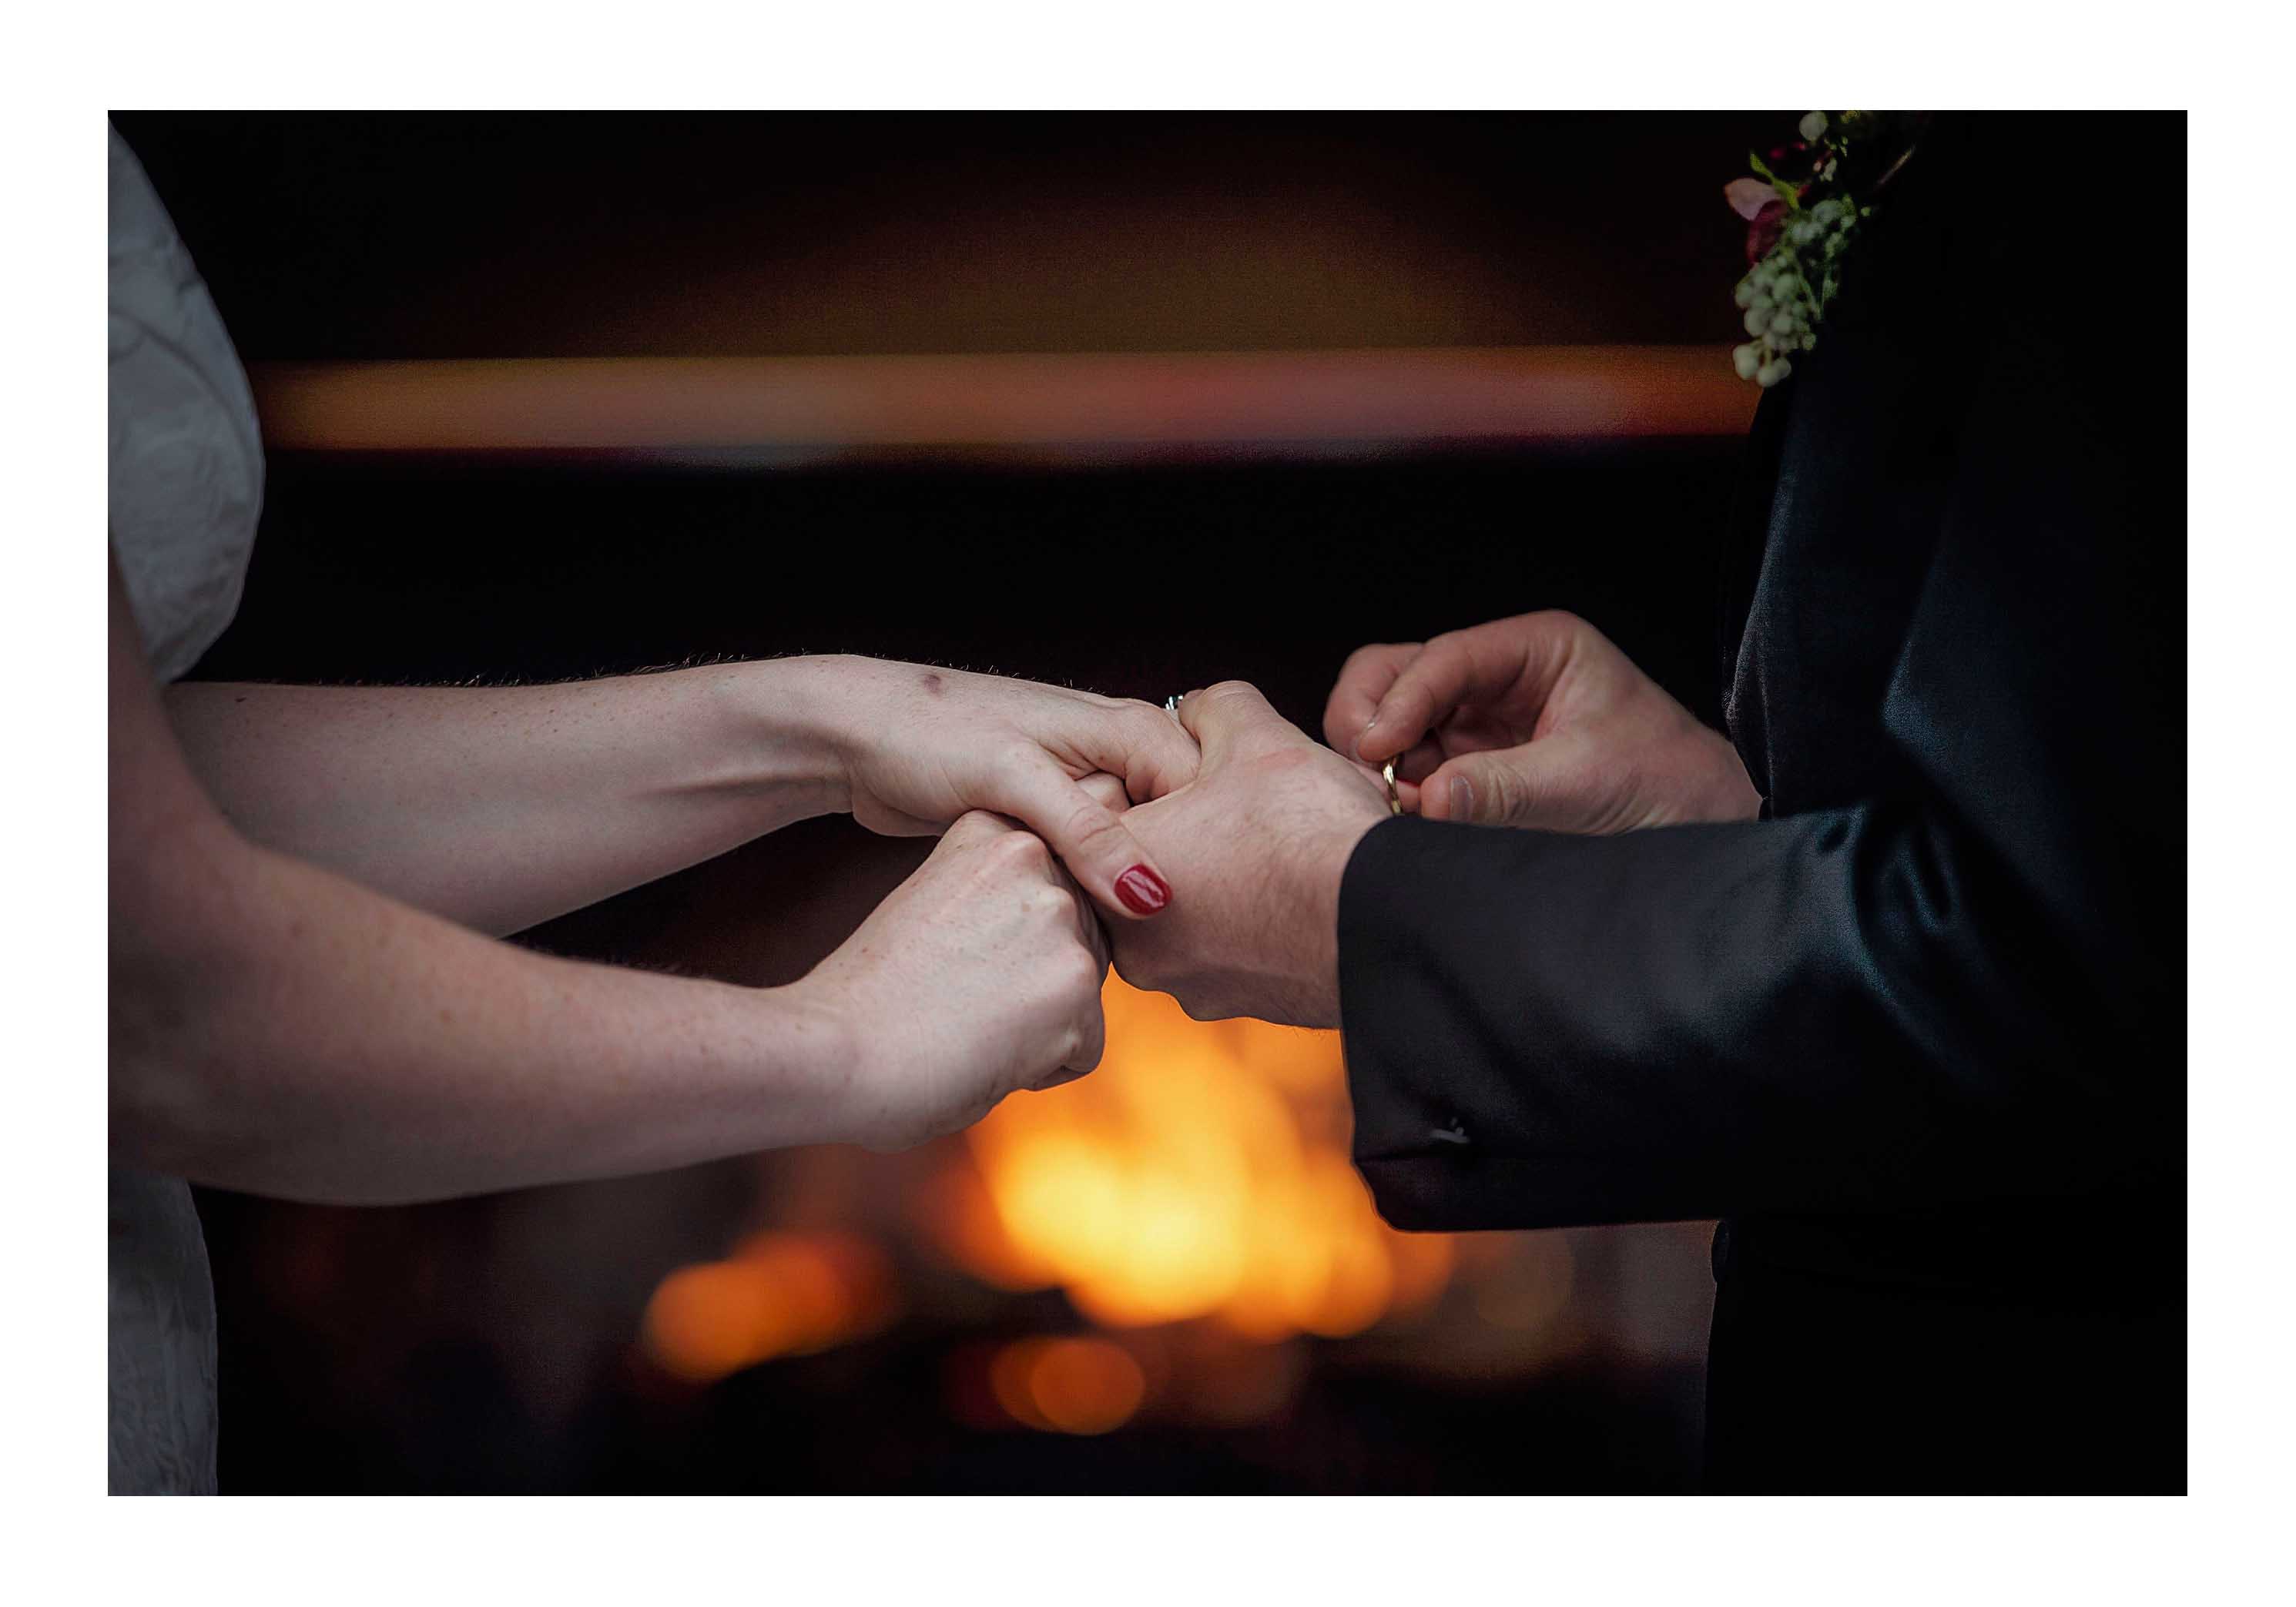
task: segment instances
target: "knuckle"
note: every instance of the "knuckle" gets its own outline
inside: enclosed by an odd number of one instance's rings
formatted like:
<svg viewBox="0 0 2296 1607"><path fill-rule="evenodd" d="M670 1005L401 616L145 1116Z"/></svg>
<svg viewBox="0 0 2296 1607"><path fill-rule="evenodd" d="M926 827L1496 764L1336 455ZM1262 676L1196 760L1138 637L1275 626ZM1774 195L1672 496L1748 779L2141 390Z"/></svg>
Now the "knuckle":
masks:
<svg viewBox="0 0 2296 1607"><path fill-rule="evenodd" d="M1107 841L1112 837L1120 840L1125 833L1113 813L1096 800L1086 799L1075 803L1062 824L1064 840L1080 847L1093 847Z"/></svg>
<svg viewBox="0 0 2296 1607"><path fill-rule="evenodd" d="M1444 661L1431 644L1428 654L1404 668L1382 699L1382 709L1390 711L1400 710L1407 713L1421 706L1431 706L1435 697L1430 683L1441 670Z"/></svg>
<svg viewBox="0 0 2296 1607"><path fill-rule="evenodd" d="M954 850L965 849L986 840L991 836L995 823L993 817L982 811L972 810L959 816L943 834L939 847Z"/></svg>
<svg viewBox="0 0 2296 1607"><path fill-rule="evenodd" d="M1342 663L1337 681L1344 685L1374 669L1385 660L1389 652L1388 644L1373 644L1359 647L1349 654Z"/></svg>
<svg viewBox="0 0 2296 1607"><path fill-rule="evenodd" d="M1510 767L1500 765L1487 767L1487 778L1493 807L1501 818L1516 819L1529 813L1531 806L1530 791L1522 776Z"/></svg>
<svg viewBox="0 0 2296 1607"><path fill-rule="evenodd" d="M996 742L991 752L991 758L1007 766L1033 764L1044 757L1045 748L1037 739L1019 729L1008 729Z"/></svg>
<svg viewBox="0 0 2296 1607"><path fill-rule="evenodd" d="M1099 957L1079 943L1069 950L1066 961L1068 990L1085 1003L1095 1006L1103 968Z"/></svg>
<svg viewBox="0 0 2296 1607"><path fill-rule="evenodd" d="M1141 742L1160 744L1177 729L1171 718L1160 706L1136 700L1129 700L1123 706L1120 717L1128 731Z"/></svg>
<svg viewBox="0 0 2296 1607"><path fill-rule="evenodd" d="M1133 748L1137 773L1137 760L1144 758L1152 767L1169 776L1193 775L1199 754L1196 740L1172 717L1160 707L1149 709L1134 734Z"/></svg>
<svg viewBox="0 0 2296 1607"><path fill-rule="evenodd" d="M1030 1091L1042 1091L1059 1086L1074 1080L1097 1065L1097 1056L1086 1060L1083 1046L1073 1033L1046 1045L1045 1062L1022 1081Z"/></svg>
<svg viewBox="0 0 2296 1607"><path fill-rule="evenodd" d="M1107 772L1098 772L1082 778L1078 784L1094 802L1112 814L1121 807L1128 806L1130 800L1126 779L1121 775Z"/></svg>
<svg viewBox="0 0 2296 1607"><path fill-rule="evenodd" d="M999 867L1012 872L1027 873L1047 867L1050 862L1049 853L1041 840L1032 833L1021 831L1008 831L992 843L988 851Z"/></svg>

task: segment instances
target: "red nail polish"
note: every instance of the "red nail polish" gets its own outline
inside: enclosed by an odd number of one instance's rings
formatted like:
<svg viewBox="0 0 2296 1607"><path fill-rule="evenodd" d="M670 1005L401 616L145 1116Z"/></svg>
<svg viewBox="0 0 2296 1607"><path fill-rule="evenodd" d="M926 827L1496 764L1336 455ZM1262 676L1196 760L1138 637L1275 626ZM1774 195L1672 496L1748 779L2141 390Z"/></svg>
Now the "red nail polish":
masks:
<svg viewBox="0 0 2296 1607"><path fill-rule="evenodd" d="M1169 887L1156 873L1144 865L1135 865L1117 878L1115 886L1119 898L1135 914L1144 916L1157 914L1166 906L1170 898Z"/></svg>

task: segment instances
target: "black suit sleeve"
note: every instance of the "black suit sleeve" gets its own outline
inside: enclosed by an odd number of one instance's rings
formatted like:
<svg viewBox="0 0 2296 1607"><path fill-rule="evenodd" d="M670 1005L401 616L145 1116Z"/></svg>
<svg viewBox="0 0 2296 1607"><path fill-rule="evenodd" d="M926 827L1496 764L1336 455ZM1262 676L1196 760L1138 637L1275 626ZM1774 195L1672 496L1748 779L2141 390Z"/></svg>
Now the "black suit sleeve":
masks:
<svg viewBox="0 0 2296 1607"><path fill-rule="evenodd" d="M2042 314L1998 347L1978 376L1939 539L1879 717L1911 780L1890 797L1780 820L1588 839L1400 819L1373 830L1348 865L1339 914L1342 1013L1360 1166L1390 1221L1413 1228L1523 1227L1807 1209L1863 1209L2159 1180L2183 1166L2182 403L2173 374L2152 389L2070 304Z"/></svg>

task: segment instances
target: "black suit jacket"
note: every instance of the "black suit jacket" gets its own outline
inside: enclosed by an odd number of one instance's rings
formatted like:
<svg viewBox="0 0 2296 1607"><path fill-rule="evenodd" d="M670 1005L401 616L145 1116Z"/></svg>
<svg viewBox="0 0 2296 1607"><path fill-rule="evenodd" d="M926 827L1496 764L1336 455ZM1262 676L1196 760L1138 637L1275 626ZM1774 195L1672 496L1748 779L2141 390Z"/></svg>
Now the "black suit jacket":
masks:
<svg viewBox="0 0 2296 1607"><path fill-rule="evenodd" d="M1590 839L1397 819L1368 834L1348 866L1341 908L1341 994L1358 1162L1388 1219L1412 1229L1513 1228L1724 1216L1709 1400L1709 1478L1724 1488L2182 1488L2183 1181L2183 119L1939 119L1869 222L1815 350L1759 409L1745 498L1725 540L1728 726L1766 805L1763 821Z"/></svg>

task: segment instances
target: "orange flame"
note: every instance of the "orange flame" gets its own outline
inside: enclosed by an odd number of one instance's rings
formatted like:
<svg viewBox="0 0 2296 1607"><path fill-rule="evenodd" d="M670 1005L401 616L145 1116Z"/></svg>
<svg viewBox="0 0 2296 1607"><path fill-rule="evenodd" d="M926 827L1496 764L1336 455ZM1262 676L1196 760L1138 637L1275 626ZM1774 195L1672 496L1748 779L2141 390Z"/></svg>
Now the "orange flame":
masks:
<svg viewBox="0 0 2296 1607"><path fill-rule="evenodd" d="M686 1267L668 1275L655 1290L644 1318L643 1341L647 1353L668 1373L691 1382L709 1382L775 1357L814 1352L877 1330L893 1315L893 1282L882 1252L866 1240L840 1233L753 1234L724 1260Z"/></svg>
<svg viewBox="0 0 2296 1607"><path fill-rule="evenodd" d="M1102 1434L1121 1425L1136 1412L1145 1394L1146 1378L1137 1361L1120 1345L1099 1337L1028 1338L1002 1349L990 1362L990 1382L996 1401L1013 1419L1030 1427L1080 1435Z"/></svg>
<svg viewBox="0 0 2296 1607"><path fill-rule="evenodd" d="M947 1179L943 1234L962 1263L986 1281L1010 1289L1060 1286L1086 1317L1114 1328L1211 1317L1247 1338L1274 1342L1302 1332L1337 1338L1427 1304L1447 1283L1454 1257L1448 1238L1397 1234L1381 1223L1345 1152L1346 1099L1339 1036L1243 1021L1195 1023L1168 996L1142 993L1111 975L1104 989L1108 1054L1094 1076L1050 1093L1013 1096L965 1136L980 1177Z"/></svg>

